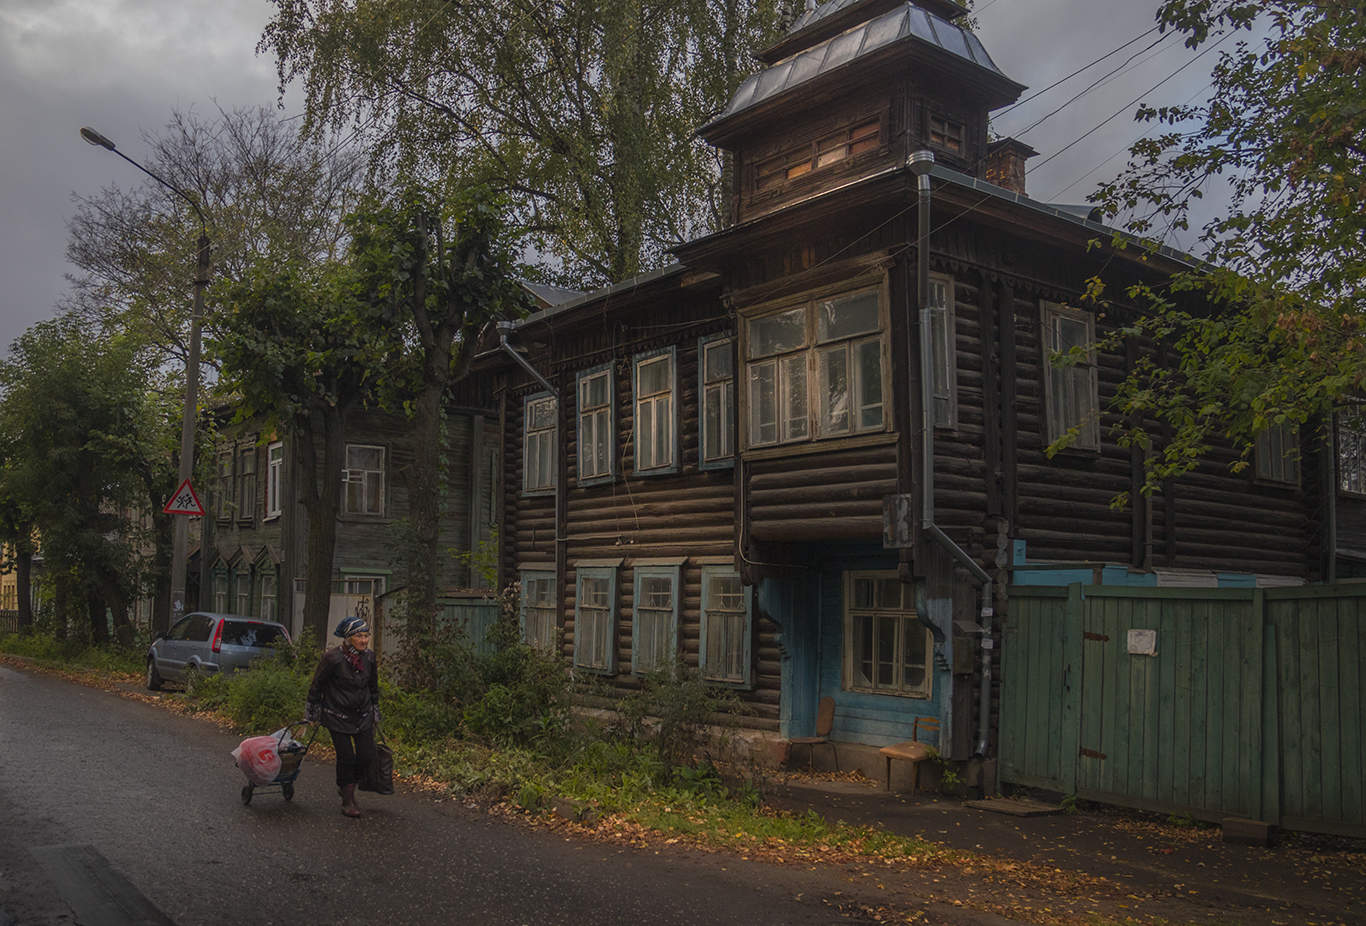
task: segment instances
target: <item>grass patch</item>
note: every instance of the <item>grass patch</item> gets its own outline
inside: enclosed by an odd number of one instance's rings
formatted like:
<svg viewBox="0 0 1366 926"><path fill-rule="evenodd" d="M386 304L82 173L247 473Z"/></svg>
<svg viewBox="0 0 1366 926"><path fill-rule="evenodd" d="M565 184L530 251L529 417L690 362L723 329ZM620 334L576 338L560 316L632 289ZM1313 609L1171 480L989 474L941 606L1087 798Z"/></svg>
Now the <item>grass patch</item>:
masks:
<svg viewBox="0 0 1366 926"><path fill-rule="evenodd" d="M141 674L144 664L145 646L120 647L116 645L100 647L75 639L59 640L49 634L33 633L24 634L0 633L0 653L26 658L43 665L65 669L87 670L98 674L122 676Z"/></svg>

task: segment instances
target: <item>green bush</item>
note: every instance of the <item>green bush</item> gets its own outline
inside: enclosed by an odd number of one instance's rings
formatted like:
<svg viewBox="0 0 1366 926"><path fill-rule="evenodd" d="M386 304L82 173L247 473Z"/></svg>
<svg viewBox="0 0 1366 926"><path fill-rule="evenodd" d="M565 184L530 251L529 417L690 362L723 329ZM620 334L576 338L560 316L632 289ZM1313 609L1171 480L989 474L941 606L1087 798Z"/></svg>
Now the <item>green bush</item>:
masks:
<svg viewBox="0 0 1366 926"><path fill-rule="evenodd" d="M49 633L33 632L25 634L0 633L0 651L52 664L59 664L115 674L139 674L144 668L145 646L124 647L114 644L99 646L75 638L59 639Z"/></svg>

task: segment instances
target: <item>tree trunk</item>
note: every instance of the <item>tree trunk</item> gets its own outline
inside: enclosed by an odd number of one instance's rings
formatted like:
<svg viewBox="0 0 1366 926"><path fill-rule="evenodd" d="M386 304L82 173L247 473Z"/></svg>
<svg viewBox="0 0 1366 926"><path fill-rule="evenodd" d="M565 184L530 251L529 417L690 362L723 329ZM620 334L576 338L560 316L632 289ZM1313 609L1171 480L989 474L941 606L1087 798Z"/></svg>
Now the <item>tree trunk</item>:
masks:
<svg viewBox="0 0 1366 926"><path fill-rule="evenodd" d="M32 573L32 544L22 543L17 545L16 575L17 604L19 629L22 634L32 632L34 620L31 589Z"/></svg>
<svg viewBox="0 0 1366 926"><path fill-rule="evenodd" d="M128 613L128 597L120 587L115 577L106 576L101 580L100 590L103 601L112 615L115 636L115 640L120 646L131 647L133 642L133 632Z"/></svg>
<svg viewBox="0 0 1366 926"><path fill-rule="evenodd" d="M329 618L333 563L335 549L345 448L344 437L344 412L337 407L319 403L314 406L306 426L299 429L301 466L304 482L302 495L308 519L305 600L303 619L305 628L312 629L320 641L326 641L331 632Z"/></svg>
<svg viewBox="0 0 1366 926"><path fill-rule="evenodd" d="M109 642L108 618L106 611L106 602L96 589L89 589L86 594L91 636L91 641L98 646L106 646Z"/></svg>
<svg viewBox="0 0 1366 926"><path fill-rule="evenodd" d="M414 456L409 483L409 500L414 542L409 554L407 585L407 631L414 637L434 630L437 610L438 559L440 548L439 535L444 493L441 465L444 431L443 399L446 383L428 381L417 397L414 409Z"/></svg>

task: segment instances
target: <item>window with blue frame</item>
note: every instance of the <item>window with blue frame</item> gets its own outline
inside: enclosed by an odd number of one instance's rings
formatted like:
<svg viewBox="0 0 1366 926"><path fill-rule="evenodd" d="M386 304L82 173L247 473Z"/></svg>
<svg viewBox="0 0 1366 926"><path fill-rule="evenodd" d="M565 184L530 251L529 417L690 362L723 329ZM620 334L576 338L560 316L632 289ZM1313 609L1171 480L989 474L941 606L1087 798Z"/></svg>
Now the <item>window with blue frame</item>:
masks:
<svg viewBox="0 0 1366 926"><path fill-rule="evenodd" d="M635 468L636 473L671 472L677 471L676 438L676 369L674 348L636 355L634 362L634 422Z"/></svg>
<svg viewBox="0 0 1366 926"><path fill-rule="evenodd" d="M575 667L612 674L616 669L616 567L585 567L577 567L574 639L574 663Z"/></svg>
<svg viewBox="0 0 1366 926"><path fill-rule="evenodd" d="M902 583L895 572L855 572L846 575L845 666L845 689L929 699L932 693L931 661L933 641L930 631L919 620L914 608L912 586Z"/></svg>
<svg viewBox="0 0 1366 926"><path fill-rule="evenodd" d="M747 686L751 684L751 650L752 618L750 590L744 586L738 573L729 566L703 567L699 663L700 675L707 681L730 685Z"/></svg>
<svg viewBox="0 0 1366 926"><path fill-rule="evenodd" d="M578 378L578 479L580 483L610 479L613 473L612 372L610 364L581 373Z"/></svg>
<svg viewBox="0 0 1366 926"><path fill-rule="evenodd" d="M706 468L732 465L734 456L735 418L734 339L727 334L699 340L699 393L701 397L700 422L700 466Z"/></svg>
<svg viewBox="0 0 1366 926"><path fill-rule="evenodd" d="M671 669L677 656L678 593L680 566L637 566L634 571L634 607L632 625L632 673L639 674Z"/></svg>
<svg viewBox="0 0 1366 926"><path fill-rule="evenodd" d="M555 574L551 571L523 570L521 574L521 619L523 640L530 646L543 652L554 652L558 640L555 601Z"/></svg>

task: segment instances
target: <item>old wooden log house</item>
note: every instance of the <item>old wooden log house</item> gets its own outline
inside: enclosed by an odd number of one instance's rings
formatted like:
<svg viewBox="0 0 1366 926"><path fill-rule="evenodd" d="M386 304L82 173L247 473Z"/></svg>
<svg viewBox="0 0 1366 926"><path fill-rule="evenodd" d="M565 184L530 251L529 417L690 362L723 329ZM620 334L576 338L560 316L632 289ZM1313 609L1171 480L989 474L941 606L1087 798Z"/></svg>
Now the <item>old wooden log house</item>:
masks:
<svg viewBox="0 0 1366 926"><path fill-rule="evenodd" d="M1336 479L1331 458L1292 432L1267 434L1248 473L1232 473L1229 450L1147 502L1138 493L1144 458L1114 441L1108 401L1143 344L1057 366L1052 354L1095 342L1127 317L1124 305L1099 313L1080 300L1087 278L1104 270L1113 293L1180 268L1182 256L1087 247L1111 233L1081 210L1030 200L1023 185L1030 147L1011 139L988 141L987 113L1017 100L1024 88L999 71L950 0L832 0L804 14L700 135L733 156L730 227L676 249L677 264L590 294L545 291L542 310L502 331L503 347L486 365L502 422L501 563L505 581L520 581L525 637L624 689L679 657L713 683L733 686L753 709L742 722L778 740L813 734L821 698L835 701L833 739L878 745L910 739L917 717L940 721L940 751L956 759L993 752L1001 632L1011 583L1276 584L1322 578L1335 568L1333 544L1318 527ZM1064 434L1072 443L1051 458L1044 450ZM1125 509L1110 504L1122 492L1136 500Z"/></svg>

